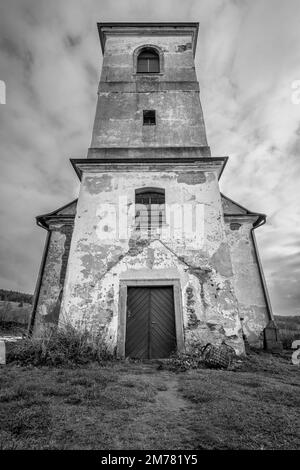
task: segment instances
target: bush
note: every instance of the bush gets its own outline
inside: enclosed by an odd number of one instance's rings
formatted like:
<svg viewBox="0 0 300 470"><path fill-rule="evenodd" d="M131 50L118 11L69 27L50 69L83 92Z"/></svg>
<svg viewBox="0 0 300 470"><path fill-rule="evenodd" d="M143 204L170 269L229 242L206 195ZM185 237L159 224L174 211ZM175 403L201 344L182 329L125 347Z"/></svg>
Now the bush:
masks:
<svg viewBox="0 0 300 470"><path fill-rule="evenodd" d="M221 346L205 345L211 347L207 349L200 343L194 343L186 353L174 353L169 359L165 360L160 364L159 368L166 368L169 370L179 372L191 369L216 368L228 368L235 356L234 350L223 343ZM227 358L227 353L229 354L230 351L230 359ZM224 358L226 355L226 365L224 362ZM223 358L223 363L219 360ZM214 356L214 361L212 360Z"/></svg>
<svg viewBox="0 0 300 470"><path fill-rule="evenodd" d="M169 370L175 372L183 372L192 369L205 368L204 362L201 356L191 353L174 353L170 358L166 359L159 364L159 369L164 369Z"/></svg>
<svg viewBox="0 0 300 470"><path fill-rule="evenodd" d="M71 364L84 364L90 362L100 362L114 359L114 355L109 351L103 340L103 335L101 332L96 336L91 334L87 329L83 330L77 330L73 325L65 325L62 327L49 330L44 332L42 336L38 338L30 338L30 337L10 345L7 355L7 362L16 362L21 364L46 365L53 366Z"/></svg>

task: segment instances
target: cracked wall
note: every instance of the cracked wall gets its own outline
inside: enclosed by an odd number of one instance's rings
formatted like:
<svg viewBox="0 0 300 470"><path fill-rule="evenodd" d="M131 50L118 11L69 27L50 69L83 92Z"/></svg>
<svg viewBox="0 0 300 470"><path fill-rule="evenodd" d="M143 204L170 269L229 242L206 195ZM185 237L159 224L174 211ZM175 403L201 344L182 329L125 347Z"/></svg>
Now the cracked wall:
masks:
<svg viewBox="0 0 300 470"><path fill-rule="evenodd" d="M37 337L46 327L57 325L60 313L61 303L68 259L73 228L72 224L66 225L57 224L50 227L51 232L46 260L41 282L39 297L36 309L33 333Z"/></svg>
<svg viewBox="0 0 300 470"><path fill-rule="evenodd" d="M259 273L255 251L251 235L251 231L253 222L251 218L242 218L234 222L232 218L228 217L226 227L227 237L230 249L234 275L234 288L239 304L240 315L242 320L243 330L250 344L259 347L263 347L263 330L269 321L269 317L261 280Z"/></svg>
<svg viewBox="0 0 300 470"><path fill-rule="evenodd" d="M219 343L224 339L240 353L244 351L237 303L232 282L233 273L229 248L227 243L217 176L214 171L205 171L176 164L164 171L146 162L138 172L131 166L122 165L121 169L113 168L103 174L84 172L77 208L60 319L62 321L70 321L78 327L88 327L96 333L101 329L105 332L108 344L114 351L118 340L119 284L122 277L130 272L141 278L148 273L162 279L168 269L172 269L180 280L185 340L187 349L197 342L205 343L209 341ZM203 218L201 237L187 236L180 230L163 237L163 242L156 239L161 235L152 234L150 239L134 230L134 216L135 188L154 187L165 188L166 204L188 204L192 207L201 206ZM113 215L119 211L118 203L119 198L126 198L129 211L129 230L127 235L121 236L115 235L116 222ZM166 227L170 220L167 216Z"/></svg>

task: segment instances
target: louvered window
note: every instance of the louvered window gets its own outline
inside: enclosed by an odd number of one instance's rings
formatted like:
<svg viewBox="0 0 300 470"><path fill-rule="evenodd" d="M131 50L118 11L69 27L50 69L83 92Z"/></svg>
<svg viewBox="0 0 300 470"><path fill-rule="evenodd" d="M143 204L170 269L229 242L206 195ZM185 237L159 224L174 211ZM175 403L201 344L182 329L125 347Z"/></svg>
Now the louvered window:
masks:
<svg viewBox="0 0 300 470"><path fill-rule="evenodd" d="M163 189L155 188L147 189L142 189L136 190L135 201L135 212L136 228L137 230L144 229L161 228L165 220L165 192Z"/></svg>
<svg viewBox="0 0 300 470"><path fill-rule="evenodd" d="M159 73L159 55L152 49L143 49L139 55L137 61L137 73Z"/></svg>

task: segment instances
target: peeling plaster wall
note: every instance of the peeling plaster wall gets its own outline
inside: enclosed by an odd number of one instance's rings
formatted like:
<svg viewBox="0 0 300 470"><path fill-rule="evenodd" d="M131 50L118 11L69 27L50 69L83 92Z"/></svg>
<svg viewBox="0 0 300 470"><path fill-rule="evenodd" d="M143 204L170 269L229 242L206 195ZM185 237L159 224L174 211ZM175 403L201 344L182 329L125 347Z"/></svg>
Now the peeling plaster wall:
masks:
<svg viewBox="0 0 300 470"><path fill-rule="evenodd" d="M217 175L212 171L202 171L186 166L175 165L167 171L160 171L155 167L145 163L142 171L136 171L133 166L105 173L84 173L79 196L66 279L60 321L70 321L78 327L88 327L96 333L103 331L107 342L113 351L117 346L120 278L133 270L138 278L145 275L145 270L154 273L157 278L163 278L166 269L175 269L181 285L185 342L187 349L196 342L205 343L209 341L217 343L224 339L240 353L244 351L237 302L234 292L232 281L233 274L230 253L226 238ZM202 237L197 238L185 237L179 229L162 241L144 238L134 231L134 209L135 189L152 186L165 188L166 205L200 203L203 211ZM114 213L117 209L119 198L126 198L129 213L129 233L122 236L114 235L115 220ZM185 226L190 221L184 220Z"/></svg>
<svg viewBox="0 0 300 470"><path fill-rule="evenodd" d="M249 342L261 346L262 331L269 319L250 231L253 220L246 220L248 211L232 201L220 195L216 166L196 158L211 156L207 142L192 49L192 33L182 29L166 30L162 27L159 32L152 30L140 32L107 32L92 141L87 157L100 160L81 167L82 181L77 207L62 207L60 216L65 215L67 221L76 210L73 235L73 222L66 225L51 223L51 236L38 299L34 331L37 335L45 326L69 321L79 328L89 327L96 334L101 333L113 352L120 342L120 283L125 279L176 280L176 293L180 284L180 305L186 350L198 343L219 343L224 339L241 355L244 351L241 323ZM196 231L187 234L187 228L193 225L191 212L185 210L185 215L166 211L166 222L159 234L135 231L135 188L157 187L165 189L166 209L173 205L189 207L190 211L199 211ZM161 69L158 75L137 74L135 66L138 51L141 46L155 46L159 52ZM143 110L156 110L156 126L143 126ZM118 220L124 219L128 211L128 231L121 233ZM233 214L241 214L243 222L232 231L229 224L238 220ZM53 221L55 216L52 212L47 218ZM127 157L132 158L132 164L126 164ZM103 157L111 162L106 166ZM143 165L134 164L143 159ZM169 232L171 224L175 229ZM178 157L177 163L171 163Z"/></svg>
<svg viewBox="0 0 300 470"><path fill-rule="evenodd" d="M234 274L234 288L239 303L240 315L242 319L243 331L247 338L249 343L255 346L263 347L263 330L266 326L269 320L268 312L256 258L254 245L251 236L251 231L253 220L242 221L238 220L240 227L233 230L230 227L230 223L234 223L234 219L229 219L226 225L227 236L230 248Z"/></svg>
<svg viewBox="0 0 300 470"><path fill-rule="evenodd" d="M58 225L51 228L51 232L50 239L43 276L41 282L39 297L37 305L33 334L37 336L41 333L44 328L50 325L56 325L58 322L60 311L62 295L69 252L71 237L73 228L72 225Z"/></svg>
<svg viewBox="0 0 300 470"><path fill-rule="evenodd" d="M199 95L199 86L196 75L191 40L191 36L177 36L136 36L108 37L106 42L98 95L99 95L91 146L92 148L109 147L146 147L175 146L207 146L205 127ZM155 75L136 74L134 66L134 53L139 46L154 45L160 49L162 57L162 73ZM156 126L143 126L143 110L156 110Z"/></svg>

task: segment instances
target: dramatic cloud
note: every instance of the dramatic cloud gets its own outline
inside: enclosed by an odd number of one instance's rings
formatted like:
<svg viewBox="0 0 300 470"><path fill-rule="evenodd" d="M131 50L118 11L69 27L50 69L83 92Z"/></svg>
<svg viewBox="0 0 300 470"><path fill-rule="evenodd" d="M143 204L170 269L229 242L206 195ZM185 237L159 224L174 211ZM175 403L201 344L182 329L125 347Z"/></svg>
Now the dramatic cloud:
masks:
<svg viewBox="0 0 300 470"><path fill-rule="evenodd" d="M0 287L33 292L46 233L34 225L34 217L38 214L51 211L77 197L79 183L69 163L69 157L85 157L90 143L101 63L101 54L96 27L96 21L200 21L200 26L196 63L208 136L213 155L229 155L229 161L221 181L221 191L247 208L268 214L268 223L256 232L274 311L279 314L300 314L299 302L300 254L299 194L300 174L300 106L292 102L293 83L300 78L299 16L300 4L298 0L194 0L151 0L51 0L2 0L0 8L0 80L5 81L7 89L7 105L0 104L0 128L1 186Z"/></svg>

